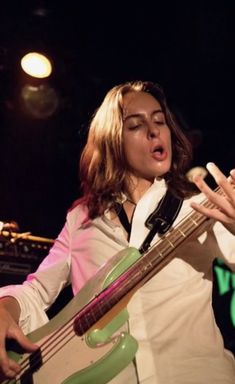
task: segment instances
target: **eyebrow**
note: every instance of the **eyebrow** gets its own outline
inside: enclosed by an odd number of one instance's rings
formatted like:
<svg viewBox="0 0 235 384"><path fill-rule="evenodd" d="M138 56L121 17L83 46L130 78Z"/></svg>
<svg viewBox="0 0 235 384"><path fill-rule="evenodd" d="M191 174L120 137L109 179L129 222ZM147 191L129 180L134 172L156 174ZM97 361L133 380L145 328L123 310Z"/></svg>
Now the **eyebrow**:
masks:
<svg viewBox="0 0 235 384"><path fill-rule="evenodd" d="M132 114L127 116L123 118L123 121L125 121L132 118L136 118L140 117L144 115L143 113L135 113L137 114ZM151 116L152 116L157 113L164 113L162 109L156 109L158 110L154 110L151 114Z"/></svg>

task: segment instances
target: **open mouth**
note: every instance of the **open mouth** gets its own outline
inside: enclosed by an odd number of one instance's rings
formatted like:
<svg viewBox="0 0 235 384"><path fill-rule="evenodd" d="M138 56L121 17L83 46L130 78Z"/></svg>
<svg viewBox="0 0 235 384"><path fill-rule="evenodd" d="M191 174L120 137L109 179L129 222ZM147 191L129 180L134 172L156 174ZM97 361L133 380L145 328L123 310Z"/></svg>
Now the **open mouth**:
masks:
<svg viewBox="0 0 235 384"><path fill-rule="evenodd" d="M160 145L158 146L157 146L153 149L152 153L157 153L161 155L163 154L164 150L164 148Z"/></svg>
<svg viewBox="0 0 235 384"><path fill-rule="evenodd" d="M157 145L157 146L153 148L152 153L152 157L157 160L160 161L165 160L167 156L167 153L162 145Z"/></svg>

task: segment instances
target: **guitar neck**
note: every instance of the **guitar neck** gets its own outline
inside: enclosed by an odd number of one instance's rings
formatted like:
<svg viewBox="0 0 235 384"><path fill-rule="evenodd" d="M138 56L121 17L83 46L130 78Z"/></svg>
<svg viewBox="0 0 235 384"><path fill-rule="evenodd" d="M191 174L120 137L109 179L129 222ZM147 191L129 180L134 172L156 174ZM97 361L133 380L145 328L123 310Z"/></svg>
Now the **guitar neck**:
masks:
<svg viewBox="0 0 235 384"><path fill-rule="evenodd" d="M210 221L206 217L197 212L192 211L173 229L169 230L163 237L146 252L130 267L112 283L87 304L77 316L74 325L77 333L80 337L85 333L97 322L122 300L127 295L134 290L135 291L142 286L161 270L166 265L174 258L176 249L185 242L185 240L197 232L199 228L201 228L203 224L206 224ZM206 199L200 204L211 209L214 205ZM221 190L217 187L216 193L221 194Z"/></svg>

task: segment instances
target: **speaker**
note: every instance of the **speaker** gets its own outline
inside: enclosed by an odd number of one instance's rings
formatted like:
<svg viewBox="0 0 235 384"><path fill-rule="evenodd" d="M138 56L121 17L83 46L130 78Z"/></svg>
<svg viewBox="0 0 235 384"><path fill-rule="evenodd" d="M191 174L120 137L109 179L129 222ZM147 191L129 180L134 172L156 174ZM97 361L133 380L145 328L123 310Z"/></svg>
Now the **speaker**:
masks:
<svg viewBox="0 0 235 384"><path fill-rule="evenodd" d="M48 253L54 241L50 239L32 236L27 233L19 233L4 231L0 232L0 286L22 283L28 274L35 271L43 259Z"/></svg>

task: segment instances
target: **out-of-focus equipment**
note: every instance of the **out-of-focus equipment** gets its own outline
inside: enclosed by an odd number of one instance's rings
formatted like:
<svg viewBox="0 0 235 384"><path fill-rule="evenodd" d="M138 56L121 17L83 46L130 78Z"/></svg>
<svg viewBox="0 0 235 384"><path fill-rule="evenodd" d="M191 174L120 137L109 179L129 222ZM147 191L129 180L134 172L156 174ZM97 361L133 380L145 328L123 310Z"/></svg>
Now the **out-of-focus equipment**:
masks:
<svg viewBox="0 0 235 384"><path fill-rule="evenodd" d="M53 239L35 236L32 236L30 232L26 232L22 233L16 232L19 228L17 222L11 222L7 223L0 220L0 285L2 286L8 284L20 283L25 279L27 275L35 270L43 259L48 254L50 247L55 243Z"/></svg>
<svg viewBox="0 0 235 384"><path fill-rule="evenodd" d="M19 226L17 222L13 221L8 222L0 221L0 232L4 231L2 230L13 231L18 232L19 230Z"/></svg>

